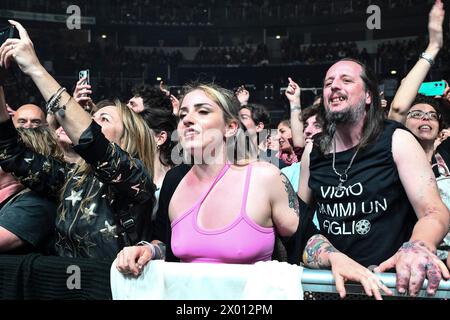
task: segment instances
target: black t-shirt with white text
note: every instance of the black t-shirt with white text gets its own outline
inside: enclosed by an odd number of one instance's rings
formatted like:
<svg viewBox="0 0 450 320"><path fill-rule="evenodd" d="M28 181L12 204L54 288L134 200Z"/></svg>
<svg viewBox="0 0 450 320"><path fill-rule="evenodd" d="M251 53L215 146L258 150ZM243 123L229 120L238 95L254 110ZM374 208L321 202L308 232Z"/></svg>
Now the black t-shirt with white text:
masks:
<svg viewBox="0 0 450 320"><path fill-rule="evenodd" d="M309 185L317 205L317 211L321 232L336 248L364 266L377 265L391 257L411 235L413 227L417 219L399 177L398 171L392 155L392 137L395 130L405 128L400 124L393 121L385 120L383 133L370 145L359 151L348 173L348 180L343 184L344 188L341 192L337 188L340 179L334 172L332 166L332 154L323 156L315 145L310 155L310 174ZM335 169L341 174L345 171L356 151L356 147L345 151L336 153L335 162Z"/></svg>

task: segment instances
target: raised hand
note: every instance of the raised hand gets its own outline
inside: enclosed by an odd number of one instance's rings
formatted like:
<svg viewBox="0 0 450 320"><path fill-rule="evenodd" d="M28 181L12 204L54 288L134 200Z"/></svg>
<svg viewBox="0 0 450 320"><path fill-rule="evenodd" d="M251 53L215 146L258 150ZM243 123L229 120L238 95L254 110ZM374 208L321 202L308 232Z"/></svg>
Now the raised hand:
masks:
<svg viewBox="0 0 450 320"><path fill-rule="evenodd" d="M443 45L443 23L445 16L445 12L443 4L441 0L436 0L429 14L428 33L429 31L429 46L439 49L441 49Z"/></svg>
<svg viewBox="0 0 450 320"><path fill-rule="evenodd" d="M0 66L8 69L12 61L15 61L19 67L25 74L29 75L36 69L42 67L36 55L33 44L27 32L24 28L20 23L13 20L8 20L12 25L16 27L19 33L20 39L14 38L7 39L0 48Z"/></svg>
<svg viewBox="0 0 450 320"><path fill-rule="evenodd" d="M162 80L160 83L160 89L167 97L168 95L170 99L172 104L173 112L174 115L178 116L180 104L179 100L172 94L170 93L169 89L166 88Z"/></svg>
<svg viewBox="0 0 450 320"><path fill-rule="evenodd" d="M168 96L170 96L170 92L165 86L163 81L160 81L160 90Z"/></svg>
<svg viewBox="0 0 450 320"><path fill-rule="evenodd" d="M300 106L300 98L301 90L300 86L289 77L288 79L289 83L287 88L285 94L290 103L291 106L296 105L296 106Z"/></svg>
<svg viewBox="0 0 450 320"><path fill-rule="evenodd" d="M242 85L236 90L235 94L241 105L241 106L246 105L247 105L249 100L250 94L248 90Z"/></svg>
<svg viewBox="0 0 450 320"><path fill-rule="evenodd" d="M92 94L91 86L88 84L84 84L86 77L81 79L80 79L77 83L74 91L72 96L84 109L88 108L90 103L92 103L92 100L90 96L88 96Z"/></svg>

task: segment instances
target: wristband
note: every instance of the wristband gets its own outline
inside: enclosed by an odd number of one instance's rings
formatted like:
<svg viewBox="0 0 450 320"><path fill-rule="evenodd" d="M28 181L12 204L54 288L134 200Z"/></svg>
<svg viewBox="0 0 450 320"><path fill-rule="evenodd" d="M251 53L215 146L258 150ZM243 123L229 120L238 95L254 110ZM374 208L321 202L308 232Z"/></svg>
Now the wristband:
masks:
<svg viewBox="0 0 450 320"><path fill-rule="evenodd" d="M432 66L434 65L434 60L431 54L424 52L420 54L419 58L421 58L425 60Z"/></svg>

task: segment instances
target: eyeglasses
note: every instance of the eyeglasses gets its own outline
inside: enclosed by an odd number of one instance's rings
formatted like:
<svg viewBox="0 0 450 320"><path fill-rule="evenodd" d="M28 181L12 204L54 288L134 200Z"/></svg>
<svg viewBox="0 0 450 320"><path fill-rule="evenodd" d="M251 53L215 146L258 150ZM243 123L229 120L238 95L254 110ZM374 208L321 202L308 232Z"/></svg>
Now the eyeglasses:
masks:
<svg viewBox="0 0 450 320"><path fill-rule="evenodd" d="M433 111L426 112L419 110L416 110L408 112L408 118L421 119L423 119L425 115L428 119L435 121L437 121L440 119L440 115L437 113Z"/></svg>

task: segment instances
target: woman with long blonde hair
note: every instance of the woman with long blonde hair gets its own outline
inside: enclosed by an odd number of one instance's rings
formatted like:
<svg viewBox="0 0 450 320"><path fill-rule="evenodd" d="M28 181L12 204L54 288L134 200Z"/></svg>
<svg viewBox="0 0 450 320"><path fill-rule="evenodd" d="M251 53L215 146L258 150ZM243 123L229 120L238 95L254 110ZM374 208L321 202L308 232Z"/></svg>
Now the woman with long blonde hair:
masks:
<svg viewBox="0 0 450 320"><path fill-rule="evenodd" d="M180 103L178 131L181 145L187 158L192 160L190 169L176 167L167 173L162 193L178 169L187 171L179 183L167 207L159 207L158 216L168 217L172 228L167 240L164 235L164 230L155 230L162 235L146 246L126 247L118 256L116 266L122 272L138 275L143 265L151 259L165 259L162 242L166 242L167 261L176 260L186 262L230 263L251 264L272 259L275 240L275 229L280 236L290 236L296 231L299 224L299 208L297 198L288 181L274 165L263 162L252 162L247 150L238 143L243 132L240 126L238 115L239 105L232 91L211 84L188 86Z"/></svg>
<svg viewBox="0 0 450 320"><path fill-rule="evenodd" d="M55 158L47 157L32 151L20 142L8 114L4 103L0 103L0 165L6 170L24 179L28 187L54 199L59 204L56 225L55 251L58 255L75 257L111 258L116 256L121 247L142 241L146 217L150 217L153 206L154 185L152 181L154 146L152 132L140 117L118 102L111 102L97 111L92 117L61 87L41 65L35 53L33 45L26 31L20 23L10 20L19 32L20 39L9 39L0 47L1 65L7 68L14 60L23 72L30 76L47 102L47 113L53 113L74 145L74 149L85 162L74 164L66 164Z"/></svg>

